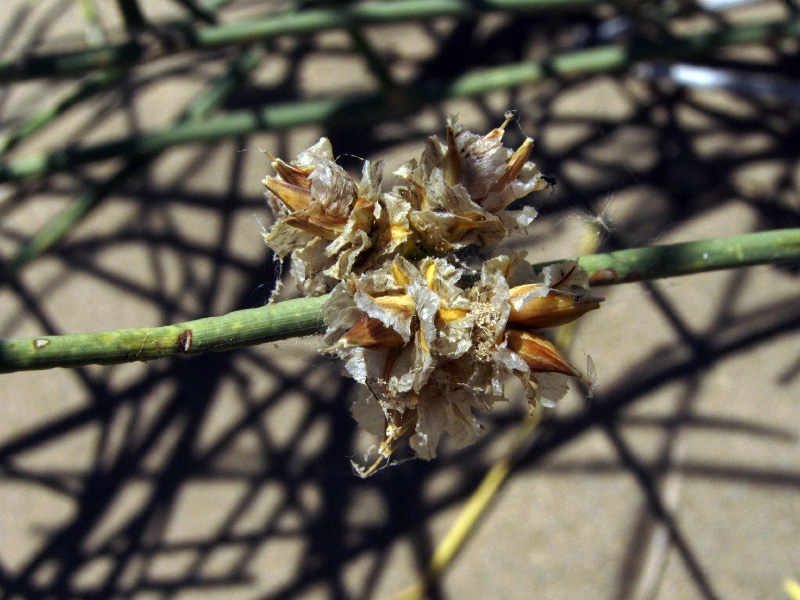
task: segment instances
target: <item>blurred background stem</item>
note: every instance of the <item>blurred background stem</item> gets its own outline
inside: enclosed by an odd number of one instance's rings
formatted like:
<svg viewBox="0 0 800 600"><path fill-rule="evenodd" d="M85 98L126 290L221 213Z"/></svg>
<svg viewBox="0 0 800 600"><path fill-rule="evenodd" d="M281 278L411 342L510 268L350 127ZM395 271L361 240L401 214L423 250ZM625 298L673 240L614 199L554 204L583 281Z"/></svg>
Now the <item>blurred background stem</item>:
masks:
<svg viewBox="0 0 800 600"><path fill-rule="evenodd" d="M400 21L427 20L442 16L465 17L500 11L526 13L581 7L589 7L597 4L597 0L486 0L479 4L466 0L398 0L390 2L374 2L283 13L266 18L195 28L185 23L173 24L162 28L162 34L178 38L183 43L167 45L160 49L161 54L175 52L187 48L201 49L230 45L247 45L256 41L269 41L279 36L292 35L307 35L326 30L343 28L348 29L371 24L382 24ZM132 66L148 55L147 41L133 37L127 41L102 47L16 58L0 62L0 83L44 77L68 76L100 68Z"/></svg>
<svg viewBox="0 0 800 600"><path fill-rule="evenodd" d="M120 65L114 65L93 73L78 88L62 99L34 115L27 118L12 131L4 133L0 138L0 156L10 151L40 129L52 123L72 108L106 90L122 80L127 71ZM95 5L92 0L81 0L81 8L87 23L87 38L95 49L107 40ZM185 3L194 7L190 12L210 23L216 22L214 12L225 0L209 0L199 5L186 1Z"/></svg>
<svg viewBox="0 0 800 600"><path fill-rule="evenodd" d="M12 276L24 266L62 239L77 223L106 197L133 175L139 172L158 156L158 152L154 152L136 157L105 181L88 189L69 205L44 224L15 254L0 267L0 282ZM191 100L183 114L176 123L192 123L204 119L226 99L256 67L262 60L264 53L260 48L254 47L246 50L232 62L227 72L214 80L206 89Z"/></svg>
<svg viewBox="0 0 800 600"><path fill-rule="evenodd" d="M592 73L620 71L640 60L669 57L684 57L705 53L714 48L797 35L800 30L800 20L723 27L718 31L698 33L657 42L640 42L627 46L612 44L553 56L541 62L526 61L475 71L451 80L428 80L421 84L409 86L405 94L388 97L383 93L345 97L330 97L269 105L245 111L232 112L207 121L180 123L166 129L137 134L79 148L62 148L49 152L25 156L0 166L0 182L40 177L80 165L124 155L133 157L161 151L172 146L198 142L205 142L267 130L280 130L305 125L335 123L342 126L356 121L360 124L397 117L447 99L476 96L503 89L515 88L553 77Z"/></svg>

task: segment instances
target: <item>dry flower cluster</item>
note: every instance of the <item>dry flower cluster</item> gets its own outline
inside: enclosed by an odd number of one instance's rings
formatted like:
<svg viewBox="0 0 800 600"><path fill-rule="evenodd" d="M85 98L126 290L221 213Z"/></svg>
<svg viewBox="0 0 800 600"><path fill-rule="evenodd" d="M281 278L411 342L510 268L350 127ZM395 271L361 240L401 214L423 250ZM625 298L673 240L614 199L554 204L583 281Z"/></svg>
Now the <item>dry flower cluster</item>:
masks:
<svg viewBox="0 0 800 600"><path fill-rule="evenodd" d="M433 459L442 433L448 432L460 448L474 442L482 427L472 414L472 407L489 408L495 401L504 399L503 375L513 373L525 383L531 405L553 403L564 395L568 376L588 381L537 331L569 322L598 307L601 299L588 295L586 273L572 261L554 265L535 275L521 255L497 256L473 270L457 259L457 252L472 246L488 253L509 234L530 224L537 214L529 207L517 212L507 209L512 202L550 184L528 159L533 143L529 137L515 152L501 144L504 130L513 115L507 114L505 123L482 137L466 130L454 119L448 120L446 144L430 137L419 161L411 160L393 173L401 183L388 192L381 192L382 164L365 161L359 183L336 163L329 141L324 138L289 163L276 159L272 164L278 176L265 178L268 201L277 221L265 237L269 247L281 258L290 255L292 274L299 288L309 296L332 292L323 309L328 350L344 359L347 372L365 387L351 410L359 424L382 439L379 454L387 460L400 440L406 438L419 457Z"/></svg>

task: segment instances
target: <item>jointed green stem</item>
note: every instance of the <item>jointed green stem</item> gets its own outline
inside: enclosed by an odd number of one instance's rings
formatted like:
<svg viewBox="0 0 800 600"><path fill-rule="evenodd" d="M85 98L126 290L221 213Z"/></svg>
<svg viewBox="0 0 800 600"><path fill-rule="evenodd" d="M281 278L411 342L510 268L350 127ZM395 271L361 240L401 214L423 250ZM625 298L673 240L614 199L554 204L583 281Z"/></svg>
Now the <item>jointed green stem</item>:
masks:
<svg viewBox="0 0 800 600"><path fill-rule="evenodd" d="M262 130L278 130L304 125L336 122L340 127L354 121L363 123L411 112L425 105L437 103L449 98L475 96L502 89L517 87L550 77L582 73L619 71L638 60L668 56L690 56L718 46L800 34L800 19L795 21L731 27L710 33L697 34L656 43L639 44L630 48L614 45L601 46L587 50L554 56L542 62L524 62L478 71L449 81L427 81L402 94L396 94L389 98L381 93L355 97L323 98L268 106L253 110L235 112L201 123L185 123L167 129L139 134L81 148L57 150L49 153L27 156L0 166L0 182L42 176L79 165L124 155L133 156L161 151L172 146L196 142L207 142L228 137L245 135Z"/></svg>
<svg viewBox="0 0 800 600"><path fill-rule="evenodd" d="M125 72L119 65L115 65L94 74L76 90L53 105L26 119L11 132L0 136L0 155L9 151L26 138L50 123L73 107L115 84L121 80ZM179 0L195 15L200 17L209 22L215 22L214 11L220 4L222 0L209 0L198 6L189 0ZM101 41L103 33L94 3L90 0L82 0L81 5L89 24L90 36ZM190 25L187 20L186 26Z"/></svg>
<svg viewBox="0 0 800 600"><path fill-rule="evenodd" d="M158 153L135 157L105 181L92 187L83 193L74 201L48 221L7 261L0 268L0 283L55 244L108 195L130 177L144 168ZM232 62L227 73L217 78L202 92L192 100L177 122L182 123L196 122L205 118L229 96L247 75L255 69L263 57L263 53L260 48L253 47L246 50Z"/></svg>
<svg viewBox="0 0 800 600"><path fill-rule="evenodd" d="M648 280L763 264L800 260L800 229L782 229L736 236L716 238L684 243L630 249L581 257L578 263L591 274L591 285L598 286Z"/></svg>
<svg viewBox="0 0 800 600"><path fill-rule="evenodd" d="M49 124L72 108L85 100L93 97L100 92L110 88L122 79L123 71L111 69L93 76L83 83L74 91L51 106L27 118L12 131L0 136L0 156L8 152L25 139L43 127Z"/></svg>
<svg viewBox="0 0 800 600"><path fill-rule="evenodd" d="M173 31L185 43L168 46L173 52L182 47L209 48L234 44L248 44L255 41L268 41L284 35L308 35L325 30L356 27L365 25L434 18L445 16L465 17L482 13L503 11L518 12L532 12L580 6L593 6L598 0L484 0L479 3L468 0L395 0L386 2L373 2L302 11L276 15L265 19L193 28L180 24ZM0 62L0 83L49 76L65 76L101 68L130 66L138 62L146 55L144 42L133 38L126 42L101 48L17 58Z"/></svg>
<svg viewBox="0 0 800 600"><path fill-rule="evenodd" d="M304 298L163 327L130 329L94 333L21 339L0 340L0 373L92 364L109 364L150 360L182 353L189 354L224 350L321 332L323 326L320 311L327 296ZM626 250L582 257L578 262L590 272L592 285L606 285L760 264L800 260L800 229L786 229L670 245Z"/></svg>
<svg viewBox="0 0 800 600"><path fill-rule="evenodd" d="M197 354L210 351L219 351L276 340L317 333L323 325L319 310L326 297L317 297L292 300L269 306L238 311L219 317L206 318L162 327L127 329L93 333L0 341L0 372L76 366L90 364L112 364L150 360L178 354Z"/></svg>

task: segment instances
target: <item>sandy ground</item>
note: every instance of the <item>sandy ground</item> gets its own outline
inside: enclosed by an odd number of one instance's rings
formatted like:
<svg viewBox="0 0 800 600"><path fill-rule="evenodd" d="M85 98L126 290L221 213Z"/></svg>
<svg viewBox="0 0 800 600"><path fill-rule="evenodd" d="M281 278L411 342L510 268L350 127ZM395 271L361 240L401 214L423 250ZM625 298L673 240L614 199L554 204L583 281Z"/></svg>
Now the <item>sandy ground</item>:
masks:
<svg viewBox="0 0 800 600"><path fill-rule="evenodd" d="M526 411L518 389L510 384L514 401L480 417L487 428L478 445L458 452L446 443L437 461L406 461L363 481L352 474L349 461L367 444L347 412L355 389L336 363L317 354L318 339L305 339L226 353L148 363L14 374L0 376L0 587L5 598L385 598L415 582L488 467L506 452ZM590 402L576 389L552 413L452 568L431 592L433 598L742 599L783 598L783 578L800 576L800 293L796 269L765 266L604 289L605 306L580 322L570 354L579 365L592 356L601 385ZM65 240L0 288L0 336L15 337L165 324L262 305L272 285L275 267L261 240L261 223L269 222L260 182L269 168L262 148L287 159L326 134L346 166L359 169L354 155L387 160L387 171L418 153L425 136L442 132L443 118L454 112L474 131L488 131L512 107L520 117L506 138L514 146L526 133L536 138L534 156L541 169L559 180L555 190L528 199L542 213L528 235L509 244L540 260L576 255L597 235L600 249L673 242L800 225L798 171L800 116L797 107L714 91L695 92L628 74L575 78L433 107L387 123L344 129L309 127L171 149L102 203ZM457 27L449 20L372 28L368 36L404 81L423 73L440 76L473 64L496 64L570 46L587 16L494 18ZM80 106L14 152L22 157L69 142L82 144L168 125L188 99L223 71L233 51L163 58L131 72L123 85ZM225 105L232 110L299 97L377 89L347 34L328 32L305 41L278 39L259 71ZM5 257L47 220L125 162L119 159L53 176L42 183L3 186L0 202L0 254ZM0 13L0 50L4 59L20 51L84 43L79 3L12 1ZM70 80L45 80L0 88L0 124L7 130L73 89ZM148 17L180 16L179 5L151 3ZM110 30L119 25L114 2L101 2L101 19ZM755 49L748 59L775 64L773 50ZM239 4L225 13L230 20L261 9Z"/></svg>

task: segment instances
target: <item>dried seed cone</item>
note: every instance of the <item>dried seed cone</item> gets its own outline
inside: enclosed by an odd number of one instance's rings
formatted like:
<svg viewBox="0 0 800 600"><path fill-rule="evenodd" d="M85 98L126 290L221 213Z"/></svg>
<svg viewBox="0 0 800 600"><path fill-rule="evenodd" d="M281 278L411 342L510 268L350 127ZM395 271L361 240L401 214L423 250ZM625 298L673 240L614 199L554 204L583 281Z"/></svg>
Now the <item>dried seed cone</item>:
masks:
<svg viewBox="0 0 800 600"><path fill-rule="evenodd" d="M380 192L382 165L365 161L359 184L336 163L329 141L325 137L290 163L277 159L271 162L277 176L266 176L267 199L277 221L265 238L268 245L280 258L291 255L292 274L299 288L307 295L320 295L351 274L362 274L399 255L413 260L428 255L443 256L470 245L491 248L514 230L527 227L537 213L530 206L518 211L506 210L512 202L549 185L547 180L528 159L534 142L527 138L515 152L502 144L503 134L513 115L507 113L506 122L486 135L479 136L465 129L454 119L448 120L446 144L442 144L434 137L429 139L420 160L411 160L393 173L402 183L386 194Z"/></svg>
<svg viewBox="0 0 800 600"><path fill-rule="evenodd" d="M487 408L504 397L504 374L513 373L525 383L530 402L552 404L565 393L568 376L587 380L554 346L527 323L547 325L575 319L599 305L600 299L587 297L574 282L582 279L582 272L572 262L548 267L537 284L511 287L509 282L522 258L501 256L484 263L477 282L466 288L464 270L436 257L413 263L400 256L376 270L338 285L323 309L330 349L344 359L347 372L366 387L353 412L365 427L383 439L382 450L395 447L399 430L410 436L411 446L421 458L434 458L441 435L449 432L458 447L474 442L482 428L472 413L473 407ZM511 295L523 304L514 308Z"/></svg>
<svg viewBox="0 0 800 600"><path fill-rule="evenodd" d="M502 125L481 137L465 129L453 118L448 121L446 144L442 144L434 137L430 138L420 160L411 160L393 173L406 184L394 188L386 197L394 212L403 215L416 245L429 253L441 256L469 245L492 247L514 230L527 227L537 214L531 206L519 211L505 210L512 202L548 186L548 181L528 159L534 142L528 138L515 152L501 144L504 131L513 116L509 113Z"/></svg>
<svg viewBox="0 0 800 600"><path fill-rule="evenodd" d="M277 159L271 163L278 177L267 176L263 182L267 189L267 199L277 221L265 237L267 244L279 257L292 256L292 274L299 288L307 295L320 295L330 290L337 282L350 274L361 257L372 245L370 237L375 219L375 209L380 192L382 164L365 161L360 183L356 183L350 175L335 162L330 142L324 137L318 143L301 154L290 164Z"/></svg>
<svg viewBox="0 0 800 600"><path fill-rule="evenodd" d="M382 439L378 452L386 460L404 437L419 457L434 458L442 435L448 433L458 448L473 443L482 429L472 411L505 399L505 376L511 373L523 381L531 405L555 403L566 391L569 377L588 380L538 331L568 323L599 307L601 299L587 295L587 276L573 261L550 266L536 276L519 256L499 256L484 263L478 272L468 271L452 257L454 252L469 246L488 251L515 230L526 228L536 215L535 209L509 210L511 203L551 184L529 160L534 141L528 138L515 150L505 147L501 141L513 115L507 112L505 122L482 137L467 130L454 119L448 120L445 143L430 137L419 160L409 161L393 173L401 183L387 193L380 192L382 164L365 161L359 183L336 163L329 141L324 138L289 163L276 158L272 163L276 175L265 177L266 197L277 221L264 239L278 257L291 256L291 272L299 288L309 296L332 291L323 308L328 349L344 360L346 372L365 387L351 411L361 426Z"/></svg>

